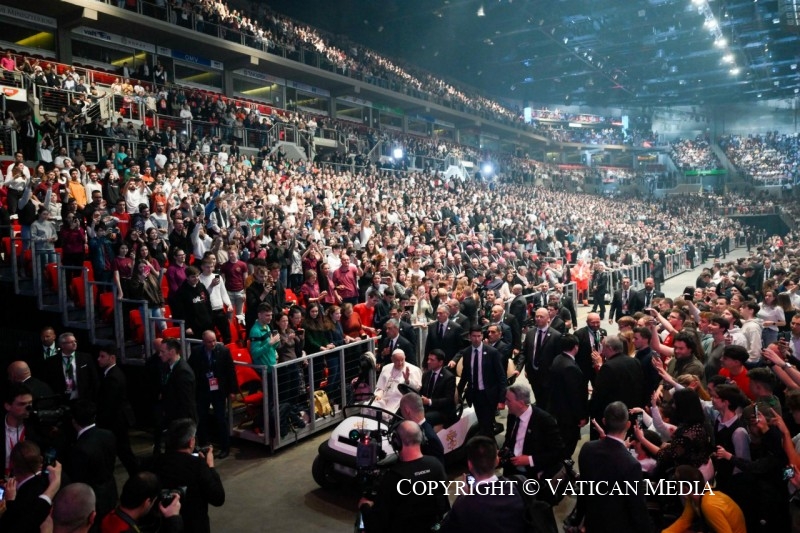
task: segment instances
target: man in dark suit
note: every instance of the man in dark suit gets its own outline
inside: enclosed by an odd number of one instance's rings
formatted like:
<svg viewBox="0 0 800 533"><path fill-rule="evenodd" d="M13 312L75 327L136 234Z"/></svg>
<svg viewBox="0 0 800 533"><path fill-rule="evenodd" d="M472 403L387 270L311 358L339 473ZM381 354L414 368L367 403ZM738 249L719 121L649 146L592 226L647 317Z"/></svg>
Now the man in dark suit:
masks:
<svg viewBox="0 0 800 533"><path fill-rule="evenodd" d="M481 327L473 327L469 333L470 345L458 354L458 359L463 358L463 367L458 388L460 394L468 387L465 398L474 406L479 426L479 432L490 437L494 437L494 420L496 410L503 408L506 388L506 374L502 366L502 357L498 351L482 342L483 338Z"/></svg>
<svg viewBox="0 0 800 533"><path fill-rule="evenodd" d="M52 501L60 487L62 466L58 462L53 466L47 467L47 475L41 474L43 461L39 446L31 440L24 440L15 445L11 452L11 460L13 467L10 472L16 487L16 494L14 498L10 498L10 494L6 494L6 510L0 517L0 531L24 533L38 533L41 525L50 514ZM10 487L6 485L6 492Z"/></svg>
<svg viewBox="0 0 800 533"><path fill-rule="evenodd" d="M535 309L546 307L548 302L548 290L549 286L546 282L539 285L537 291L532 296L531 301L534 308Z"/></svg>
<svg viewBox="0 0 800 533"><path fill-rule="evenodd" d="M118 495L114 473L116 454L116 446L114 436L110 431L97 427L95 423L97 410L95 404L89 400L78 400L73 407L73 425L78 436L76 441L71 450L67 470L71 482L81 482L91 486L96 496L96 509L98 521L114 509L117 503Z"/></svg>
<svg viewBox="0 0 800 533"><path fill-rule="evenodd" d="M594 385L590 406L590 413L592 417L598 420L602 417L606 407L613 402L620 401L631 407L640 407L644 405L643 386L644 378L641 365L637 359L629 357L622 353L623 345L619 337L615 336L608 336L604 341L601 354L604 361L597 374Z"/></svg>
<svg viewBox="0 0 800 533"><path fill-rule="evenodd" d="M514 296L509 306L509 314L515 318L520 330L524 329L528 317L527 304L527 299L522 293L522 285L517 284L512 287L512 293Z"/></svg>
<svg viewBox="0 0 800 533"><path fill-rule="evenodd" d="M57 338L54 328L50 326L46 326L41 330L39 340L41 341L34 344L31 349L30 354L26 359L34 374L39 375L43 375L45 363L49 359L60 355L58 346L56 342Z"/></svg>
<svg viewBox="0 0 800 533"><path fill-rule="evenodd" d="M67 332L59 336L60 355L45 360L43 379L57 395L62 395L64 403L82 399L94 400L97 389L97 375L94 363L88 353L77 352L77 342L74 334Z"/></svg>
<svg viewBox="0 0 800 533"><path fill-rule="evenodd" d="M530 479L549 478L560 469L566 456L557 422L549 413L531 404L531 388L523 383L516 383L508 388L505 395L505 400L509 413L507 430L502 448L501 457L507 457L503 464L505 476L521 474Z"/></svg>
<svg viewBox="0 0 800 533"><path fill-rule="evenodd" d="M605 329L601 328L601 320L599 314L595 313L588 313L586 321L586 326L575 331L575 335L578 339L579 343L579 349L576 358L576 362L580 368L585 378L593 383L595 376L592 359L592 351L600 352L602 339L606 337L607 333Z"/></svg>
<svg viewBox="0 0 800 533"><path fill-rule="evenodd" d="M450 365L453 359L461 348L463 348L463 331L457 324L453 323L449 320L449 307L445 304L441 304L437 307L436 314L437 319L428 326L428 331L425 348L425 354L429 353L434 349L440 349L444 351L449 367L454 368L455 364Z"/></svg>
<svg viewBox="0 0 800 533"><path fill-rule="evenodd" d="M462 331L462 337L466 339L471 325L469 318L465 314L461 312L461 304L456 298L451 298L446 302L450 312L450 318L451 322L458 324Z"/></svg>
<svg viewBox="0 0 800 533"><path fill-rule="evenodd" d="M196 395L195 391L196 383L193 371L181 356L181 342L176 339L164 339L159 346L159 357L162 364L160 373L161 385L156 413L155 445L156 445L155 453L160 454L160 437L162 432L167 429L172 421L185 418L197 421Z"/></svg>
<svg viewBox="0 0 800 533"><path fill-rule="evenodd" d="M126 378L122 370L117 364L117 354L115 346L105 346L98 353L98 364L102 372L100 382L97 399L97 427L111 431L115 438L117 455L131 477L139 471L138 462L131 448L129 432L135 421L133 410L128 398Z"/></svg>
<svg viewBox="0 0 800 533"><path fill-rule="evenodd" d="M633 306L631 310L631 314L634 314L645 309L653 306L653 300L656 298L664 298L664 293L655 289L655 280L651 277L645 278L644 288L636 293L632 302Z"/></svg>
<svg viewBox="0 0 800 533"><path fill-rule="evenodd" d="M219 475L214 466L214 457L210 450L206 453L201 452L194 456L196 441L196 424L190 419L176 419L170 424L167 436L167 452L156 459L154 472L160 479L164 488L171 489L186 487L185 497L181 497L181 514L184 524L184 531L198 533L210 533L211 529L208 513L208 505L219 507L225 503L225 491Z"/></svg>
<svg viewBox="0 0 800 533"><path fill-rule="evenodd" d="M641 466L628 450L624 442L627 431L630 426L628 407L624 403L616 401L606 406L603 412L603 423L606 429L606 438L587 443L581 449L578 462L581 480L596 483L602 481L610 486L626 486L626 481L641 488L643 481ZM646 533L653 530L649 519L644 491L638 490L616 494L579 496L578 505L585 513L585 525L587 533L616 533L624 531Z"/></svg>
<svg viewBox="0 0 800 533"><path fill-rule="evenodd" d="M34 409L50 408L42 406L41 401L46 402L54 400L54 394L51 388L43 381L36 378L31 375L31 371L27 363L23 361L13 361L8 368L8 379L10 383L17 383L24 384L30 391L33 397Z"/></svg>
<svg viewBox="0 0 800 533"><path fill-rule="evenodd" d="M425 438L421 446L422 453L439 459L443 466L445 465L444 450L443 445L430 421L427 418L420 395L414 392L404 394L400 401L399 412L404 419L416 422L419 426Z"/></svg>
<svg viewBox="0 0 800 533"><path fill-rule="evenodd" d="M563 317L568 330L577 327L577 315L573 299L567 296L564 292L564 287L562 283L557 283L554 288L554 292L549 295L551 303L554 299L558 303L561 309L565 309L570 315L570 319L568 320L564 317Z"/></svg>
<svg viewBox="0 0 800 533"><path fill-rule="evenodd" d="M487 343L501 353L502 357L502 362L503 368L507 370L508 366L508 362L511 358L512 354L512 349L511 345L505 342L502 337L502 330L499 324L490 324L486 329Z"/></svg>
<svg viewBox="0 0 800 533"><path fill-rule="evenodd" d="M441 349L434 349L427 355L427 370L423 373L420 392L425 412L425 418L434 426L441 424L447 426L455 421L456 409L455 395L456 385L456 379L454 374L444 367L445 355Z"/></svg>
<svg viewBox="0 0 800 533"><path fill-rule="evenodd" d="M208 421L210 415L209 407L213 408L213 413L220 444L219 458L228 457L230 450L230 438L226 416L228 412L227 405L228 400L233 401L238 386L231 354L229 349L225 345L218 343L214 332L209 330L202 333L202 344L194 349L189 360L189 365L192 369L195 377L198 420L198 440L202 447L210 443Z"/></svg>
<svg viewBox="0 0 800 533"><path fill-rule="evenodd" d="M401 349L404 353L406 357L406 361L410 364L417 366L417 359L414 347L411 343L400 334L400 320L391 318L384 323L384 334L379 342L377 363L382 367L391 364L391 356L395 349Z"/></svg>
<svg viewBox="0 0 800 533"><path fill-rule="evenodd" d="M621 284L621 289L615 291L612 300L609 313L609 324L613 324L615 316L618 319L624 316L630 316L632 315L631 311L635 292L630 289L631 283L630 278L623 276Z"/></svg>
<svg viewBox="0 0 800 533"><path fill-rule="evenodd" d="M588 404L587 381L575 361L575 357L578 351L578 339L573 335L566 335L561 337L560 342L561 352L554 360L550 370L550 394L547 404L548 411L557 421L565 448L565 456L571 457L580 439L580 430L588 421Z"/></svg>
<svg viewBox="0 0 800 533"><path fill-rule="evenodd" d="M484 436L476 436L469 440L466 445L468 471L475 476L475 483L487 489L458 496L449 512L442 523L440 531L444 533L461 533L465 531L500 531L504 533L524 533L529 530L525 520L526 513L524 500L517 495L499 491L500 484L496 490L489 484L496 483L508 483L508 479L496 479L495 471L498 463L497 446L494 440Z"/></svg>
<svg viewBox="0 0 800 533"><path fill-rule="evenodd" d="M593 299L591 312L599 311L601 320L604 318L606 309L605 296L608 289L609 276L605 269L604 263L598 262L595 267L595 271L592 277L591 284L591 290Z"/></svg>
<svg viewBox="0 0 800 533"><path fill-rule="evenodd" d="M536 402L540 408L545 408L549 396L550 378L550 368L555 357L559 352L559 340L561 336L557 331L549 326L549 314L547 308L541 308L536 310L534 317L536 327L529 330L526 336L524 352L526 375L533 389Z"/></svg>
<svg viewBox="0 0 800 533"><path fill-rule="evenodd" d="M547 306L548 313L550 318L550 327L555 330L559 332L562 336L567 333L566 323L563 318L560 314L560 309L557 303L551 301ZM564 310L566 315L569 313Z"/></svg>

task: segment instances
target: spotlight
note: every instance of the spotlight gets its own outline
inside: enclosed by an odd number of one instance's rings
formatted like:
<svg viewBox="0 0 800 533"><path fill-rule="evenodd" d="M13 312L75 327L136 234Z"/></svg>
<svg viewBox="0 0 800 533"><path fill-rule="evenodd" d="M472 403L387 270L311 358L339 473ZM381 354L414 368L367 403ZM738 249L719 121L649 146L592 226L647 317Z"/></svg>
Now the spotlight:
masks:
<svg viewBox="0 0 800 533"><path fill-rule="evenodd" d="M730 53L723 56L722 61L726 63L731 63L734 61L734 57L732 53L731 55Z"/></svg>
<svg viewBox="0 0 800 533"><path fill-rule="evenodd" d="M716 47L721 48L725 47L727 44L727 39L723 37L720 37L714 41L716 42L714 43Z"/></svg>
<svg viewBox="0 0 800 533"><path fill-rule="evenodd" d="M394 148L392 154L394 159L397 160L402 159L404 154L403 149L399 147L395 147L397 148Z"/></svg>
<svg viewBox="0 0 800 533"><path fill-rule="evenodd" d="M740 69L737 67L733 67L735 68L730 69L729 73L734 76L739 74L740 73Z"/></svg>
<svg viewBox="0 0 800 533"><path fill-rule="evenodd" d="M482 173L484 177L492 175L494 171L493 166L492 164L487 162L482 165L481 170Z"/></svg>

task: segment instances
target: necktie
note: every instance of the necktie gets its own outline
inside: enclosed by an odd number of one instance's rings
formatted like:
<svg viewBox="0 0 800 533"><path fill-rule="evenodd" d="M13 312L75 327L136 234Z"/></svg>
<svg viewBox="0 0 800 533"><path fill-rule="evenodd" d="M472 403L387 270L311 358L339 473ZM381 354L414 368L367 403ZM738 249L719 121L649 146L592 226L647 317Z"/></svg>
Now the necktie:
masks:
<svg viewBox="0 0 800 533"><path fill-rule="evenodd" d="M64 367L66 386L67 393L71 393L74 389L74 371L72 367L72 363L73 355L63 357L64 363Z"/></svg>
<svg viewBox="0 0 800 533"><path fill-rule="evenodd" d="M431 397L433 391L435 387L436 380L438 376L438 372L433 372L430 379L428 391L428 397Z"/></svg>
<svg viewBox="0 0 800 533"><path fill-rule="evenodd" d="M394 352L395 347L396 343L396 339L392 339L391 341L390 339L390 354Z"/></svg>
<svg viewBox="0 0 800 533"><path fill-rule="evenodd" d="M445 325L440 323L439 328L439 334L440 338L443 338L445 334Z"/></svg>
<svg viewBox="0 0 800 533"><path fill-rule="evenodd" d="M520 422L520 418L516 418L515 422L510 434L509 441L506 446L512 451L514 450L516 443Z"/></svg>
<svg viewBox="0 0 800 533"><path fill-rule="evenodd" d="M166 385L168 381L172 371L171 367L167 365L165 369L165 371L162 377L162 385Z"/></svg>
<svg viewBox="0 0 800 533"><path fill-rule="evenodd" d="M478 358L478 349L474 347L473 352L473 356L471 364L472 372L472 382L476 390L478 390L478 363L479 365Z"/></svg>
<svg viewBox="0 0 800 533"><path fill-rule="evenodd" d="M535 361L539 362L539 357L545 335L542 329L538 329L537 331L536 348Z"/></svg>
<svg viewBox="0 0 800 533"><path fill-rule="evenodd" d="M650 292L646 292L645 299L645 308L649 308L650 306L651 293Z"/></svg>
<svg viewBox="0 0 800 533"><path fill-rule="evenodd" d="M599 349L600 343L600 338L599 331L595 331L594 334L595 345L595 349Z"/></svg>

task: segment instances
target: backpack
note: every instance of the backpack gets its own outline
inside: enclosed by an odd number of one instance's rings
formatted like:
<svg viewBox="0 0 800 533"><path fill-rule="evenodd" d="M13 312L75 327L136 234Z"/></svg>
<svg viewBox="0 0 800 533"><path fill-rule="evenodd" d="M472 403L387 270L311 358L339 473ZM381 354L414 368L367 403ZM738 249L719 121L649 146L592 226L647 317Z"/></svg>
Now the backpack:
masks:
<svg viewBox="0 0 800 533"><path fill-rule="evenodd" d="M334 414L332 407L330 403L327 395L325 391L321 390L314 391L314 407L316 416L323 417Z"/></svg>

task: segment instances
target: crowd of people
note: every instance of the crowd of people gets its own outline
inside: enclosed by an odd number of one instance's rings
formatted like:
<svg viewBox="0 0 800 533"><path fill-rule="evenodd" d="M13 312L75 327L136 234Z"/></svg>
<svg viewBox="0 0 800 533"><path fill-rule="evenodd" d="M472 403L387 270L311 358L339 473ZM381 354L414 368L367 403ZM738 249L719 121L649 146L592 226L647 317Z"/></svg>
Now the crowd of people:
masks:
<svg viewBox="0 0 800 533"><path fill-rule="evenodd" d="M775 132L765 134L749 135L734 135L726 136L720 139L720 145L733 164L742 172L754 180L779 185L787 184L792 185L796 182L798 175L798 162L800 162L800 137L796 134L783 134Z"/></svg>
<svg viewBox="0 0 800 533"><path fill-rule="evenodd" d="M709 140L702 135L698 135L695 139L678 139L671 144L670 156L679 169L685 171L692 171L713 170L721 168L719 160L710 148Z"/></svg>

